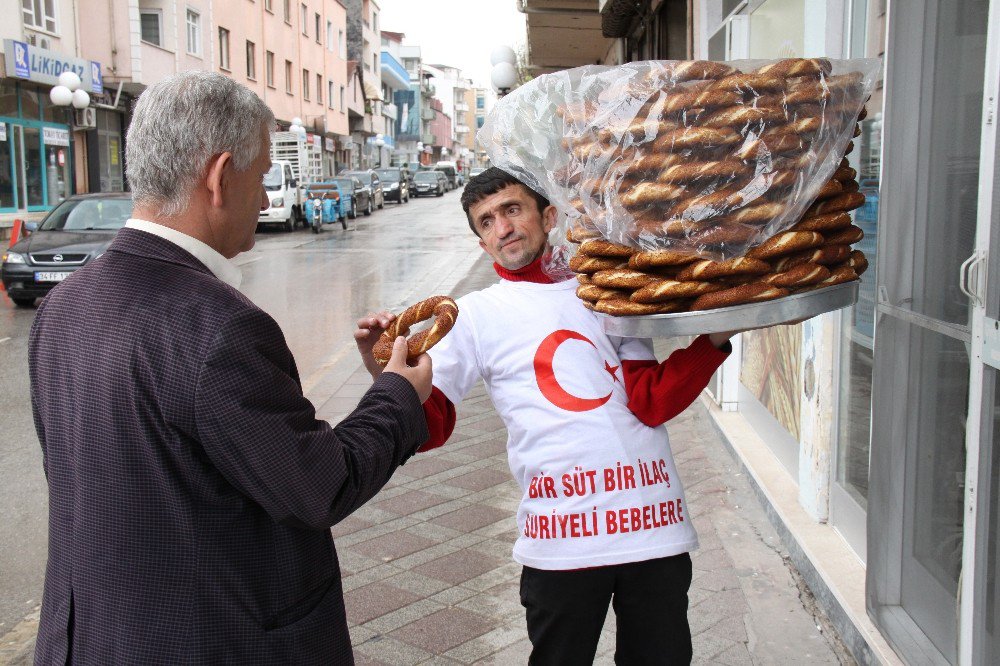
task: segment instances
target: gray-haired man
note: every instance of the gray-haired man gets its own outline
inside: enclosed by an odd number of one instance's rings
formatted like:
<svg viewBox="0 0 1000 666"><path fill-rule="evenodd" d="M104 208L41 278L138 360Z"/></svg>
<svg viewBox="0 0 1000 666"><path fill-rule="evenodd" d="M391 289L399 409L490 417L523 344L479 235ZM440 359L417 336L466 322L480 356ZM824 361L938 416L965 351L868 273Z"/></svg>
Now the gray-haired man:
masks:
<svg viewBox="0 0 1000 666"><path fill-rule="evenodd" d="M140 96L128 134L127 169L135 200L134 215L106 253L52 291L39 308L29 344L33 410L50 491L49 555L36 656L37 663L152 663L327 664L352 662L336 555L328 528L372 497L428 434L421 404L431 392L431 366L427 357L408 368L400 338L387 369L351 414L335 428L319 420L302 393L295 364L275 321L238 292L239 271L227 260L252 247L259 209L267 203L260 181L270 167L268 135L273 115L254 93L219 74L188 72L153 86Z"/></svg>

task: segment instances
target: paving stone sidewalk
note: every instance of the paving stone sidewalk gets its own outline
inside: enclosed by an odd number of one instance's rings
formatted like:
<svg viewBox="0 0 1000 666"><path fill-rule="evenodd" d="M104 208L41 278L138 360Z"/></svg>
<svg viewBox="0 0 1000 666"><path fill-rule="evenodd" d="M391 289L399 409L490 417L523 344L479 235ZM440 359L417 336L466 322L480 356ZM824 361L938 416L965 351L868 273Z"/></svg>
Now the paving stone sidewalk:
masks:
<svg viewBox="0 0 1000 666"><path fill-rule="evenodd" d="M455 434L443 448L417 456L398 470L386 488L367 505L334 528L344 581L345 599L358 664L526 664L530 650L518 588L521 567L511 557L520 491L510 474L506 454L506 431L481 385L459 407ZM702 547L693 554L694 572L689 611L696 664L853 664L798 578L757 500L710 423L704 405L697 403L667 425L673 451ZM321 409L346 410L371 382L367 373L359 368ZM497 280L488 261L479 261L453 292L456 297ZM613 664L615 633L613 611L606 622L598 652L598 664ZM678 343L657 340L657 357L664 358Z"/></svg>
<svg viewBox="0 0 1000 666"><path fill-rule="evenodd" d="M530 648L518 593L520 567L510 556L516 533L515 515L521 493L510 475L506 457L506 431L481 386L459 406L456 431L443 448L416 456L401 468L378 496L333 529L340 559L348 615L357 664L526 664ZM704 405L698 402L668 425L673 453L686 489L688 510L699 533L701 548L693 554L694 572L689 611L696 664L822 664L853 663L789 563L786 553L745 479L710 424ZM320 417L336 422L354 406L372 381L359 364L318 406ZM0 639L0 664L30 664L38 612ZM496 278L488 261L480 260L452 292L455 297L492 283ZM609 614L599 646L597 664L614 663L614 613ZM664 358L676 344L657 340L657 357Z"/></svg>

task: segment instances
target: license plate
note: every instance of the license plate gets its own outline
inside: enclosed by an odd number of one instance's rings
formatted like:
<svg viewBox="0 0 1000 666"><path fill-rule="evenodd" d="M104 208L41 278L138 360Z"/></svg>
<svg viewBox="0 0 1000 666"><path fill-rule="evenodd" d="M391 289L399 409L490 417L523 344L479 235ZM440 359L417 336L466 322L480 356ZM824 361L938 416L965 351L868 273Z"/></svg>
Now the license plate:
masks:
<svg viewBox="0 0 1000 666"><path fill-rule="evenodd" d="M71 274L68 272L35 272L35 282L60 282Z"/></svg>

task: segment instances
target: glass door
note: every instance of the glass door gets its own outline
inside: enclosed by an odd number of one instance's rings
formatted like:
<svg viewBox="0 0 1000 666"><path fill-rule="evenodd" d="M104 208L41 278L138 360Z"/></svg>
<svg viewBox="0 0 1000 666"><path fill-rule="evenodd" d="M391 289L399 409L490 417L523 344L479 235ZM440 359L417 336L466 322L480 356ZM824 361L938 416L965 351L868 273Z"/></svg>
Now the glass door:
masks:
<svg viewBox="0 0 1000 666"><path fill-rule="evenodd" d="M963 561L966 472L972 357L972 318L975 302L960 279L960 269L977 248L983 103L989 0L916 0L889 4L884 124L874 351L871 462L868 521L868 607L873 619L904 659L914 664L957 663L959 655L959 593Z"/></svg>

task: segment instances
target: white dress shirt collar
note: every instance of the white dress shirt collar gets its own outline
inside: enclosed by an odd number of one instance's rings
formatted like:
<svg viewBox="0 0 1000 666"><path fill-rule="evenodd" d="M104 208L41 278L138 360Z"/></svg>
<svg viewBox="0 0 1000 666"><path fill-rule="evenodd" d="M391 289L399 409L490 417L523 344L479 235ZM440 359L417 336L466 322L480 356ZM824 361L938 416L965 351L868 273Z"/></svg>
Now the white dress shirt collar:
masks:
<svg viewBox="0 0 1000 666"><path fill-rule="evenodd" d="M160 224L140 219L131 218L126 221L126 227L140 230L158 236L175 244L191 254L203 264L219 279L233 287L239 289L242 279L242 274L241 270L213 248L196 238Z"/></svg>

